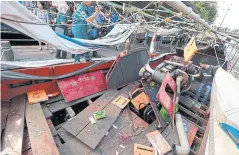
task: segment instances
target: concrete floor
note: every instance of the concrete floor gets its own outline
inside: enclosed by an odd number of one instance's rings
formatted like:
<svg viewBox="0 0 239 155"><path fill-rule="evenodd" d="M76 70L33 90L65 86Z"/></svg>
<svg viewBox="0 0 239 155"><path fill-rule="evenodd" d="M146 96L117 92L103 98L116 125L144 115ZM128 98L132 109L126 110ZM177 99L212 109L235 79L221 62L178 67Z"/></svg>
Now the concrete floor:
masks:
<svg viewBox="0 0 239 155"><path fill-rule="evenodd" d="M49 60L53 60L57 58L55 58L56 52L56 50L52 48L49 48L47 51L45 46L44 45L42 50L39 49L39 46L12 46L12 48L14 52L15 61L32 61ZM112 46L108 48L103 48L98 51L98 53L101 57L105 57L116 56L124 49L124 45L120 45L118 51L116 50L116 46ZM67 58L70 59L72 58L72 54L71 53L67 53ZM140 47L137 45L135 45L135 47Z"/></svg>

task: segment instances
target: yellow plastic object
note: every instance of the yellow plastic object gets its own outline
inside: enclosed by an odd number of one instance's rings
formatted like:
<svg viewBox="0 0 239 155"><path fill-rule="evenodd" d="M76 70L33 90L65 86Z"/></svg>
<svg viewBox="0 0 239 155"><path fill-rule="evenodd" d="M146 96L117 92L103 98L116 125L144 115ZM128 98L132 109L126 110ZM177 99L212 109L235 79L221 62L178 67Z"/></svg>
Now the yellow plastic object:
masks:
<svg viewBox="0 0 239 155"><path fill-rule="evenodd" d="M198 49L196 45L195 37L192 37L191 39L184 49L184 61L187 62L190 60L191 60L191 59L195 53L196 53Z"/></svg>
<svg viewBox="0 0 239 155"><path fill-rule="evenodd" d="M143 92L141 93L133 99L131 101L135 108L138 110L142 109L146 105L150 103L150 100L148 96Z"/></svg>
<svg viewBox="0 0 239 155"><path fill-rule="evenodd" d="M27 93L29 104L37 103L48 100L48 96L45 91L46 90L39 90L30 92Z"/></svg>
<svg viewBox="0 0 239 155"><path fill-rule="evenodd" d="M130 100L129 99L122 96L119 96L115 99L114 99L112 103L122 109L126 107L126 106L129 102Z"/></svg>

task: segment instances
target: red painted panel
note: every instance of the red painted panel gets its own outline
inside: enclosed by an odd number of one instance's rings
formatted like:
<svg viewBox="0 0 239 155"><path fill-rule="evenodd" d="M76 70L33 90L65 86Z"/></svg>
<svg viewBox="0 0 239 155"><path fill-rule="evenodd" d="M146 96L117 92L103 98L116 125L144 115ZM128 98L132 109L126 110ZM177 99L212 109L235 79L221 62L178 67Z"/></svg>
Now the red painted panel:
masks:
<svg viewBox="0 0 239 155"><path fill-rule="evenodd" d="M161 85L159 92L158 91L157 97L162 105L168 112L170 116L172 124L173 124L174 118L174 112L175 108L174 107L175 99L170 97L166 91L165 90L167 84L168 84L170 88L174 91L174 96L176 92L176 84L172 77L169 73L167 73Z"/></svg>
<svg viewBox="0 0 239 155"><path fill-rule="evenodd" d="M102 91L106 89L106 81L104 75L102 71L96 71L94 72L88 73L81 75L80 75L57 81L59 87L67 103L68 102L87 96L101 91Z"/></svg>

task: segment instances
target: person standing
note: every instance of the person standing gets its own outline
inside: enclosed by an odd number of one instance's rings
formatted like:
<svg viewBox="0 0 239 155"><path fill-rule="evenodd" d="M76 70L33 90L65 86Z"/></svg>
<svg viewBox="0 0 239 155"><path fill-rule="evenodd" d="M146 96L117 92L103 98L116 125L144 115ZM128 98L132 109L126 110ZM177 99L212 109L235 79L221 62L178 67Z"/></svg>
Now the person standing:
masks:
<svg viewBox="0 0 239 155"><path fill-rule="evenodd" d="M50 9L50 13L48 19L49 17L49 25L50 23L53 30L54 31L55 31L55 27L57 15L57 11L58 12L56 7L51 7Z"/></svg>
<svg viewBox="0 0 239 155"><path fill-rule="evenodd" d="M206 104L207 101L209 97L211 91L212 83L213 78L218 67L216 66L208 65L207 63L207 59L203 58L200 61L200 68L201 66L199 73L200 74L192 75L194 77L201 77L202 81L200 86L194 98L194 100L198 101L198 100L202 93L205 88L206 88L206 89L205 93L201 102L201 104Z"/></svg>
<svg viewBox="0 0 239 155"><path fill-rule="evenodd" d="M74 14L73 15L72 32L75 38L84 39L89 39L88 32L88 28L87 23L92 23L94 19L95 19L99 12L99 8L95 8L95 12L90 16L89 17L88 10L88 6L92 5L91 4L91 1L83 1L78 7ZM80 58L83 54L75 54L77 55L73 55L75 62L80 62ZM89 52L88 52L84 54L86 62L87 61L90 61L90 57Z"/></svg>
<svg viewBox="0 0 239 155"><path fill-rule="evenodd" d="M67 18L65 14L67 10L67 6L65 5L60 5L58 9L60 11L57 13L56 24L55 32L63 35L66 35L67 31L67 28L72 26L70 25L72 24L68 24L67 22ZM59 59L65 59L67 55L68 54L64 51L57 49L57 51L56 58Z"/></svg>
<svg viewBox="0 0 239 155"><path fill-rule="evenodd" d="M37 4L37 8L39 8L35 10L34 14L45 23L48 24L49 22L48 15L47 11L46 11L43 9L45 4L43 1L38 1ZM39 42L39 43L40 48L38 49L42 50L42 42ZM48 50L48 46L46 46L47 48Z"/></svg>

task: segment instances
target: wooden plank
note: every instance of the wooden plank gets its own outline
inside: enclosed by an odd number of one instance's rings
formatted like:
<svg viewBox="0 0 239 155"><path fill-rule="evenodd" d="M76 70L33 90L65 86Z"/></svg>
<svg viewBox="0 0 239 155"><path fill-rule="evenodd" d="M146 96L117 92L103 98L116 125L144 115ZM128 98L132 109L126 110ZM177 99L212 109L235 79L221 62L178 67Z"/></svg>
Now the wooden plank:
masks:
<svg viewBox="0 0 239 155"><path fill-rule="evenodd" d="M62 146L62 143L59 137L60 136L55 136L54 139L55 142L58 147ZM58 150L59 150L59 149L58 148Z"/></svg>
<svg viewBox="0 0 239 155"><path fill-rule="evenodd" d="M76 137L74 136L67 131L63 128L62 127L58 129L57 132L61 139L62 139L66 142L71 139Z"/></svg>
<svg viewBox="0 0 239 155"><path fill-rule="evenodd" d="M5 130L4 131L2 142L2 154L17 155L22 153L22 148L23 136L24 126L25 112L26 96L24 95L23 95L13 98L12 103L11 101L10 111L8 115L8 117Z"/></svg>
<svg viewBox="0 0 239 155"><path fill-rule="evenodd" d="M68 102L68 103L63 100L58 101L48 105L50 106L48 107L51 112L54 113L58 111L62 110L68 107L73 106L79 103L87 101L89 99L91 99L99 96L105 93L107 91L104 91L100 92L90 95L86 97L84 97L80 99L70 102Z"/></svg>
<svg viewBox="0 0 239 155"><path fill-rule="evenodd" d="M31 147L30 140L27 128L25 126L24 131L23 141L22 152L24 152L30 149Z"/></svg>
<svg viewBox="0 0 239 155"><path fill-rule="evenodd" d="M109 104L110 101L114 99L114 97L120 92L116 90L108 90L107 92L100 97L91 105L87 107L81 112L78 114L73 118L64 124L62 127L68 131L70 133L75 136L77 136L80 132L86 125L90 123L89 117L94 115L93 114L93 113L99 110L102 110L105 106Z"/></svg>
<svg viewBox="0 0 239 155"><path fill-rule="evenodd" d="M51 133L54 138L57 134L57 132L50 118L48 118L47 121L47 123L51 132Z"/></svg>
<svg viewBox="0 0 239 155"><path fill-rule="evenodd" d="M26 109L26 120L29 134L31 145L31 147L33 155L39 155L37 154L48 155L59 155L59 153L53 138L51 134L50 130L44 115L39 102L36 104L31 104L33 105L27 104Z"/></svg>
<svg viewBox="0 0 239 155"><path fill-rule="evenodd" d="M123 88L117 96L104 108L106 115L105 119L97 120L98 121L94 124L88 124L77 136L78 140L79 139L90 147L90 148L95 149L102 139L106 134L118 117L122 109L117 106L113 104L114 99L118 97L119 96L123 96L127 98L129 97L128 92L129 92L135 89L135 86L133 85L131 86L127 86Z"/></svg>
<svg viewBox="0 0 239 155"><path fill-rule="evenodd" d="M95 149L98 144L108 131L118 117L121 111L121 109L112 103L111 103L105 108L104 108L106 115L106 117L97 121L95 124L88 124L77 136L78 140L79 139L93 149Z"/></svg>
<svg viewBox="0 0 239 155"><path fill-rule="evenodd" d="M151 144L146 136L149 133L155 130L156 128L156 124L159 124L155 122L152 123L146 128L145 129L140 135L136 136L134 136L132 140L132 144L127 146L126 147L120 154L121 155L126 155L133 154L134 145L133 145L134 143L141 144L147 146L151 146Z"/></svg>
<svg viewBox="0 0 239 155"><path fill-rule="evenodd" d="M148 126L148 124L146 123L140 118L136 116L138 118L135 118L134 123L135 128L138 127L135 131L137 135L138 136L131 136L132 134L132 127L131 123L126 124L126 126L123 125L121 129L117 127L119 127L116 123L117 128L116 130L113 126L111 129L117 131L113 134L110 134L110 133L105 137L109 137L105 141L100 143L95 150L90 153L90 155L112 154L116 154L116 150L119 154L122 152L126 149L131 146L133 147L135 140L136 137L141 136L147 128ZM121 114L121 116L119 118L123 116ZM123 123L125 122L120 122Z"/></svg>
<svg viewBox="0 0 239 155"><path fill-rule="evenodd" d="M72 138L61 146L59 148L60 152L62 152L62 154L69 155L88 155L86 154L90 153L91 149L86 145L76 138Z"/></svg>
<svg viewBox="0 0 239 155"><path fill-rule="evenodd" d="M158 130L156 130L147 134L147 137L151 143L154 148L156 148L157 151L159 155L163 155L170 151L171 151L172 148L171 147L169 144L160 133Z"/></svg>
<svg viewBox="0 0 239 155"><path fill-rule="evenodd" d="M42 109L46 118L51 118L52 117L52 113L45 104L41 104Z"/></svg>
<svg viewBox="0 0 239 155"><path fill-rule="evenodd" d="M10 102L2 102L1 100L1 133L2 131L5 127L6 126L7 118L10 108Z"/></svg>

